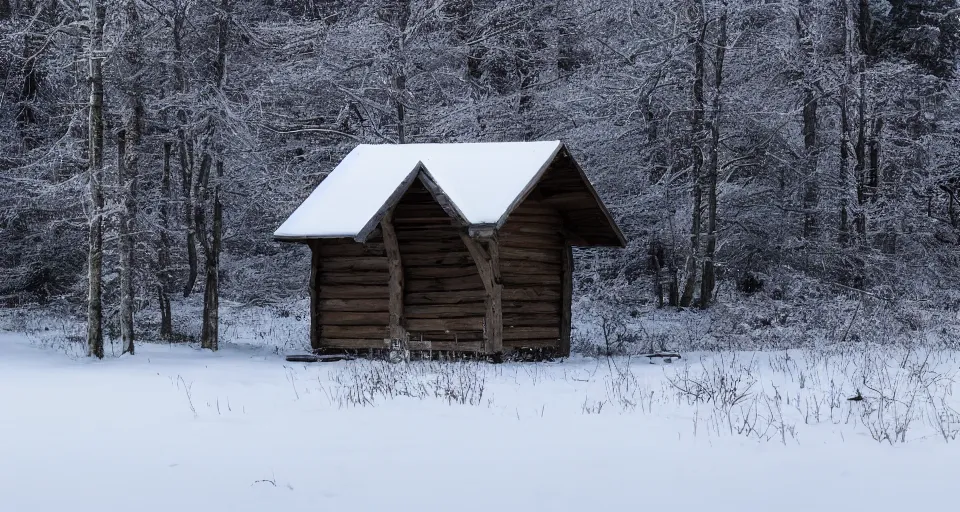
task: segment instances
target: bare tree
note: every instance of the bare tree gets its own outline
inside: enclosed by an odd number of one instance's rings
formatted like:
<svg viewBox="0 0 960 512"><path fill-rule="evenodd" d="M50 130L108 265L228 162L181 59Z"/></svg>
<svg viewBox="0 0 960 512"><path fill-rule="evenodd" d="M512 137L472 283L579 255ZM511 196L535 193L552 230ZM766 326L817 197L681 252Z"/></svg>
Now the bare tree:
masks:
<svg viewBox="0 0 960 512"><path fill-rule="evenodd" d="M709 126L710 136L707 170L705 177L707 198L706 241L701 282L700 307L705 310L711 301L716 283L716 270L715 261L717 242L717 187L718 183L721 124L723 93L722 88L724 73L724 63L727 46L727 25L728 15L726 2L724 0L718 22L718 33L715 45L713 93Z"/></svg>
<svg viewBox="0 0 960 512"><path fill-rule="evenodd" d="M104 340L102 328L102 285L104 198L102 182L104 162L104 79L102 70L104 26L106 10L99 0L88 0L90 33L87 59L90 92L88 108L88 120L89 140L88 159L89 187L92 205L89 221L88 282L87 340L88 356L104 358Z"/></svg>
<svg viewBox="0 0 960 512"><path fill-rule="evenodd" d="M693 46L694 60L691 115L690 120L690 144L692 151L692 158L690 175L693 186L692 197L692 216L690 238L690 246L685 268L685 279L680 302L680 307L688 307L692 303L697 281L697 269L701 254L702 208L704 180L703 167L704 159L701 145L705 111L704 83L706 60L707 21L703 0L692 0L690 11L691 30L694 38Z"/></svg>
<svg viewBox="0 0 960 512"><path fill-rule="evenodd" d="M219 345L219 264L222 245L222 226L223 208L221 200L221 188L224 175L224 164L222 150L211 147L212 142L215 138L216 123L211 123L207 147L207 152L203 155L200 167L200 198L209 203L212 211L212 224L207 228L204 213L198 216L198 230L201 234L205 258L205 276L203 322L201 334L201 347L216 351ZM214 87L218 97L224 102L224 83L226 75L226 65L227 49L230 33L230 0L221 0L216 20L216 56L214 64ZM215 159L215 169L210 169L210 163ZM211 171L216 173L211 177Z"/></svg>
<svg viewBox="0 0 960 512"><path fill-rule="evenodd" d="M135 239L137 212L137 189L144 111L142 81L143 27L136 2L132 0L127 0L125 7L127 31L127 39L123 54L123 71L127 78L124 84L126 103L123 115L123 127L118 137L118 183L122 196L119 223L120 283L120 327L122 352L134 354L134 320L135 294L134 279L136 258L135 253L136 244Z"/></svg>

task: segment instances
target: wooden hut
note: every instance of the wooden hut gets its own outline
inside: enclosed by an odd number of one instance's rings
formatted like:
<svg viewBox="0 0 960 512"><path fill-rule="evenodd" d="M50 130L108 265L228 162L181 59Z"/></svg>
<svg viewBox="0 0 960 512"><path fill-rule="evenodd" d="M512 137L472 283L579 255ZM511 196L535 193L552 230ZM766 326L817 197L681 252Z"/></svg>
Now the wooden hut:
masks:
<svg viewBox="0 0 960 512"><path fill-rule="evenodd" d="M564 356L570 352L573 246L624 246L626 240L576 161L559 141L503 143L360 145L348 154L274 234L277 240L308 244L312 251L311 290L311 344L314 351L375 350L402 343L410 350L458 351L494 354L534 348Z"/></svg>

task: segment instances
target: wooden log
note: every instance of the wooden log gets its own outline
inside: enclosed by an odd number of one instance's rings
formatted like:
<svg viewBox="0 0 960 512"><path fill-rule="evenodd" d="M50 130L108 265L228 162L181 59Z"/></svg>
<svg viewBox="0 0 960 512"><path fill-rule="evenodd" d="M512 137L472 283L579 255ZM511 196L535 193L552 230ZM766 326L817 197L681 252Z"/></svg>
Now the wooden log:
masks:
<svg viewBox="0 0 960 512"><path fill-rule="evenodd" d="M363 257L328 257L323 258L323 271L340 272L370 271L373 270L388 271L387 257L365 256Z"/></svg>
<svg viewBox="0 0 960 512"><path fill-rule="evenodd" d="M540 326L549 327L556 326L560 320L560 315L556 313L538 314L521 314L505 311L504 310L503 319L504 328L511 327L536 327Z"/></svg>
<svg viewBox="0 0 960 512"><path fill-rule="evenodd" d="M389 346L382 336L381 338L371 338L365 339L359 338L355 339L333 338L324 338L321 340L324 348L329 349L357 350L380 349L387 349Z"/></svg>
<svg viewBox="0 0 960 512"><path fill-rule="evenodd" d="M506 225L499 231L503 234L510 236L520 236L528 234L537 235L556 235L562 232L562 225L552 225L525 223L523 224Z"/></svg>
<svg viewBox="0 0 960 512"><path fill-rule="evenodd" d="M428 255L429 256L437 256L449 252L463 253L464 249L459 239L446 242L438 240L433 242L419 241L415 242L401 241L400 247L405 259L414 256Z"/></svg>
<svg viewBox="0 0 960 512"><path fill-rule="evenodd" d="M444 341L431 341L429 350L436 351L472 352L480 352L483 346L482 342L466 342Z"/></svg>
<svg viewBox="0 0 960 512"><path fill-rule="evenodd" d="M468 252L462 252L449 251L442 253L409 255L404 258L407 265L412 266L447 265L461 266L472 263L471 257Z"/></svg>
<svg viewBox="0 0 960 512"><path fill-rule="evenodd" d="M439 279L462 278L470 278L483 285L475 266L472 264L468 266L421 266L417 267L406 265L406 275L408 280L423 279Z"/></svg>
<svg viewBox="0 0 960 512"><path fill-rule="evenodd" d="M413 292L405 294L405 301L408 306L413 305L436 304L457 304L475 302L482 302L486 296L486 290L462 290L464 291L440 292Z"/></svg>
<svg viewBox="0 0 960 512"><path fill-rule="evenodd" d="M355 312L333 311L320 311L319 314L320 321L322 325L328 325L349 326L354 325L358 326L385 325L389 323L389 312Z"/></svg>
<svg viewBox="0 0 960 512"><path fill-rule="evenodd" d="M362 326L352 325L348 326L340 325L325 325L323 332L325 337L345 339L378 339L382 340L387 338L388 334L388 329L386 325L380 326Z"/></svg>
<svg viewBox="0 0 960 512"><path fill-rule="evenodd" d="M512 349L525 348L532 348L530 349L543 348L558 347L559 351L558 340L554 338L547 338L545 339L525 339L521 340L505 339L504 342L504 346Z"/></svg>
<svg viewBox="0 0 960 512"><path fill-rule="evenodd" d="M530 288L505 288L502 293L504 300L513 301L560 301L561 297L561 290L555 289L548 289L540 287L532 287Z"/></svg>
<svg viewBox="0 0 960 512"><path fill-rule="evenodd" d="M504 294L500 271L499 245L496 238L485 238L483 246L473 239L466 233L461 233L461 238L475 263L486 291L485 304L484 333L484 352L488 354L500 354L503 349L503 340L502 303Z"/></svg>
<svg viewBox="0 0 960 512"><path fill-rule="evenodd" d="M560 331L559 326L554 325L549 327L539 327L535 326L525 327L513 327L505 328L503 332L504 339L513 340L542 339L553 339L556 343L560 337Z"/></svg>
<svg viewBox="0 0 960 512"><path fill-rule="evenodd" d="M445 341L454 342L452 341L469 342L482 342L484 338L483 331L462 331L454 332L432 331L410 331L409 335L411 342L431 341L436 342Z"/></svg>
<svg viewBox="0 0 960 512"><path fill-rule="evenodd" d="M561 250L538 249L512 246L504 247L502 246L500 250L501 258L505 260L511 260L537 262L543 262L556 264L560 264L562 259Z"/></svg>
<svg viewBox="0 0 960 512"><path fill-rule="evenodd" d="M405 313L408 319L415 318L432 318L455 317L482 316L485 314L485 306L483 301L459 304L444 304L412 305L408 302L405 306ZM535 306L527 311L542 310L547 308L540 303L532 303L522 303L522 304ZM509 304L519 304L521 303L504 303L505 306Z"/></svg>
<svg viewBox="0 0 960 512"><path fill-rule="evenodd" d="M412 332L429 332L477 331L482 332L484 325L484 317L476 316L478 317L454 318L445 317L443 318L407 318L407 329Z"/></svg>
<svg viewBox="0 0 960 512"><path fill-rule="evenodd" d="M349 244L323 244L321 250L323 257L331 257L348 256L352 257L359 256L377 256L384 257L385 253L384 248L382 243L371 243L361 244L354 241Z"/></svg>
<svg viewBox="0 0 960 512"><path fill-rule="evenodd" d="M532 274L508 272L504 272L502 276L504 286L507 288L513 287L518 288L539 286L550 287L558 287L561 283L561 276L546 274Z"/></svg>
<svg viewBox="0 0 960 512"><path fill-rule="evenodd" d="M409 292L451 291L474 290L484 290L483 282L475 276L470 276L470 278L424 279L408 279L406 283L406 290Z"/></svg>
<svg viewBox="0 0 960 512"><path fill-rule="evenodd" d="M332 285L355 284L364 285L368 284L379 285L387 285L389 281L389 274L381 271L357 271L355 272L321 272L319 277L321 285Z"/></svg>
<svg viewBox="0 0 960 512"><path fill-rule="evenodd" d="M322 299L343 299L366 298L374 299L379 298L389 299L389 290L388 286L382 285L328 285L320 289L317 296Z"/></svg>
<svg viewBox="0 0 960 512"><path fill-rule="evenodd" d="M389 296L389 337L393 340L405 340L405 336L403 311L404 305L404 272L396 233L392 223L393 211L388 211L381 221L381 229L388 261L389 282L388 286Z"/></svg>
<svg viewBox="0 0 960 512"><path fill-rule="evenodd" d="M320 266L322 262L322 258L318 243L310 243L311 255L310 298L310 337L311 347L315 352L321 349L321 333L322 325L319 316L319 308L320 304L318 275L320 271Z"/></svg>
<svg viewBox="0 0 960 512"><path fill-rule="evenodd" d="M572 292L573 288L572 277L574 269L574 262L572 250L572 246L567 244L563 252L562 275L561 302L560 336L559 355L566 358L570 355L571 343L571 332L572 320L571 316L572 302Z"/></svg>
<svg viewBox="0 0 960 512"><path fill-rule="evenodd" d="M381 299L327 299L319 300L319 311L326 312L382 312L387 313L389 310L388 297Z"/></svg>
<svg viewBox="0 0 960 512"><path fill-rule="evenodd" d="M502 272L509 272L533 274L561 275L561 265L552 263L542 262L534 262L518 260L513 260L501 259L500 263Z"/></svg>

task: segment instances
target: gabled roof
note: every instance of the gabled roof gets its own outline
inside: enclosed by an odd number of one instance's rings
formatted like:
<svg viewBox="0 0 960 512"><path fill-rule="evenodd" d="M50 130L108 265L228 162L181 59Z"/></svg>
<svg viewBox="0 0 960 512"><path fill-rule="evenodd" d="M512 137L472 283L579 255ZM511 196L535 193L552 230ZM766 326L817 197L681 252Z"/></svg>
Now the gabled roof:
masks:
<svg viewBox="0 0 960 512"><path fill-rule="evenodd" d="M510 213L531 191L560 152L566 153L560 141L534 142L373 145L361 144L349 153L275 232L275 238L283 240L298 240L322 238L353 238L362 242L376 226L385 212L397 202L413 181L419 177L452 217L471 227L491 227L495 229L503 225ZM584 175L583 181L623 246L623 236ZM574 161L573 166L583 175Z"/></svg>

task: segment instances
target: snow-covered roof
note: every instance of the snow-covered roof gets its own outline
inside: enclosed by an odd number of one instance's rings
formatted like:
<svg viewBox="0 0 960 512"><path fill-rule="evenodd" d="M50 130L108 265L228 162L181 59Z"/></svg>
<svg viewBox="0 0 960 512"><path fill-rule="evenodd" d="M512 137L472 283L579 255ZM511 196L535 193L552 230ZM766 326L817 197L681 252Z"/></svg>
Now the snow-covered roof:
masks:
<svg viewBox="0 0 960 512"><path fill-rule="evenodd" d="M502 225L512 209L536 184L563 146L560 141L534 142L377 145L360 144L349 153L274 233L275 238L291 240L318 238L353 238L362 241L379 222L386 209L396 202L419 174L446 201L445 207L468 225Z"/></svg>

